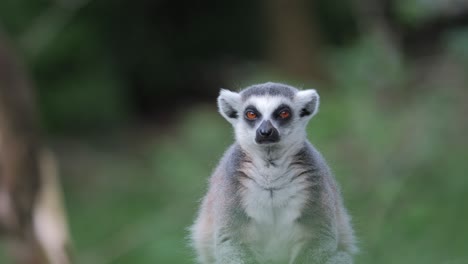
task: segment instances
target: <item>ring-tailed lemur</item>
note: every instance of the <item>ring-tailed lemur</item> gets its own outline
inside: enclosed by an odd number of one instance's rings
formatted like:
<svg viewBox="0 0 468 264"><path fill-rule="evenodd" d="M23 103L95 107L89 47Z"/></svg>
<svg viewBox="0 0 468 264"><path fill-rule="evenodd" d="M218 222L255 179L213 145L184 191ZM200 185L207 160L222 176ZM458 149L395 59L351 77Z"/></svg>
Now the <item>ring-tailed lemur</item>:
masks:
<svg viewBox="0 0 468 264"><path fill-rule="evenodd" d="M299 90L293 87L277 83L265 83L248 87L239 93L221 90L218 100L219 112L234 126L236 141L227 151L211 177L208 192L204 198L197 218L191 229L191 239L198 256L198 261L205 264L288 263L352 264L352 256L356 251L354 234L338 188L328 166L321 155L309 142L306 137L306 125L313 115L317 113L319 97L315 90Z"/></svg>

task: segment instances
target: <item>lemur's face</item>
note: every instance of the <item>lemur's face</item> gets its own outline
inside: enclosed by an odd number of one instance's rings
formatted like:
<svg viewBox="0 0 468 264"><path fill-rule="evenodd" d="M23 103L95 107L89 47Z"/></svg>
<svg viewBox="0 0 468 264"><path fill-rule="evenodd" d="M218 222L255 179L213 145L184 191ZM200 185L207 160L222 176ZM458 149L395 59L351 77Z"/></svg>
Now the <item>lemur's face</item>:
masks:
<svg viewBox="0 0 468 264"><path fill-rule="evenodd" d="M243 146L262 146L276 144L286 145L292 144L296 141L304 140L305 136L305 126L310 119L317 111L319 98L315 90L308 90L300 91L292 87L280 84L272 83L263 84L252 86L238 93L222 90L218 99L218 103L221 114L234 126L237 141Z"/></svg>
<svg viewBox="0 0 468 264"><path fill-rule="evenodd" d="M253 141L257 144L272 144L277 143L283 138L289 135L292 131L296 114L289 101L284 98L276 96L253 96L241 105L240 118L236 125L236 131L238 134L238 139L241 140Z"/></svg>

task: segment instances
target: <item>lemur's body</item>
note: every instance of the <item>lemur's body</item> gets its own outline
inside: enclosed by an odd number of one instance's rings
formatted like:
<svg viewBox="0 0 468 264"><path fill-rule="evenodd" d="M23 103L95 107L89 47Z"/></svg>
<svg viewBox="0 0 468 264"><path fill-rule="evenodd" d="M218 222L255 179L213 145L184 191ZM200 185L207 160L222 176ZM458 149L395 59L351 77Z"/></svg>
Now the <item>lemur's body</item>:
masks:
<svg viewBox="0 0 468 264"><path fill-rule="evenodd" d="M344 264L352 263L352 255L355 251L353 232L338 189L328 167L322 157L306 139L305 126L312 115L318 110L318 96L314 90L299 91L286 85L270 83L250 87L239 94L223 90L218 100L221 114L235 126L237 141L227 151L211 178L209 190L203 201L198 217L192 229L192 240L201 263L232 264L255 263L311 263Z"/></svg>

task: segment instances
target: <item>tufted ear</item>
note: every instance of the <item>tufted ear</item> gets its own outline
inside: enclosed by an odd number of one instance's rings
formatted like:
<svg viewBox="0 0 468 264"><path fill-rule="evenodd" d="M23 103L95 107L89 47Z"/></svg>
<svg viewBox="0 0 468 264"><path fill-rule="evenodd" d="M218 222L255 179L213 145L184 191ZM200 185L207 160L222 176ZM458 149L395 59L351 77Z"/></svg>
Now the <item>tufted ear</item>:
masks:
<svg viewBox="0 0 468 264"><path fill-rule="evenodd" d="M237 119L239 115L239 109L241 102L241 98L240 94L228 90L222 89L221 90L217 100L218 106L219 111L223 117L231 123L234 123Z"/></svg>
<svg viewBox="0 0 468 264"><path fill-rule="evenodd" d="M300 111L300 117L303 118L303 117L310 118L315 115L318 111L319 103L319 96L315 89L310 89L306 90L303 90L296 93L295 97L295 101L299 107Z"/></svg>

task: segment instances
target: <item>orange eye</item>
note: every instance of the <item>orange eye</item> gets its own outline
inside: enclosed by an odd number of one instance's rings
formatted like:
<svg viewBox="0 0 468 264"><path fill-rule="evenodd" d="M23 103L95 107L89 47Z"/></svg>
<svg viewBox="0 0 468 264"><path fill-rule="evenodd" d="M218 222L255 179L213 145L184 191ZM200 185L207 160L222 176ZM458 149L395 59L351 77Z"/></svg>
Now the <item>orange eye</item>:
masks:
<svg viewBox="0 0 468 264"><path fill-rule="evenodd" d="M280 118L285 119L289 117L290 116L290 112L285 110L284 110L280 112L279 115Z"/></svg>
<svg viewBox="0 0 468 264"><path fill-rule="evenodd" d="M257 118L257 114L255 112L251 111L247 111L245 114L246 118L250 120L255 120Z"/></svg>

